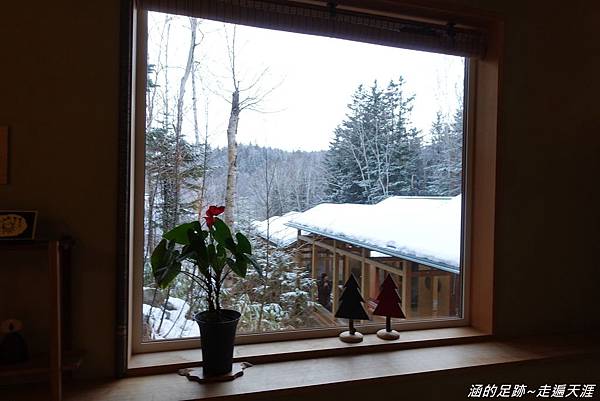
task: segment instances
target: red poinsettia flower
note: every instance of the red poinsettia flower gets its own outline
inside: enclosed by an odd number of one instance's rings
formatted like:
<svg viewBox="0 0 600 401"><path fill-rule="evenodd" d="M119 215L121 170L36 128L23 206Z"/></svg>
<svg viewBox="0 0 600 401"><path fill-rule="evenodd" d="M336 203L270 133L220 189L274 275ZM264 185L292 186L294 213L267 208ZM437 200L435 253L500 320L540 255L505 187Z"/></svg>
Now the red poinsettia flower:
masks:
<svg viewBox="0 0 600 401"><path fill-rule="evenodd" d="M210 216L205 216L204 218L208 227L212 227L214 223L214 217Z"/></svg>
<svg viewBox="0 0 600 401"><path fill-rule="evenodd" d="M209 207L206 213L207 216L216 216L221 214L224 213L225 207L226 206L216 206L214 205Z"/></svg>
<svg viewBox="0 0 600 401"><path fill-rule="evenodd" d="M215 216L222 214L224 212L225 208L224 206L217 206L213 205L208 208L206 212L206 216L204 218L206 222L208 227L212 227L215 221Z"/></svg>

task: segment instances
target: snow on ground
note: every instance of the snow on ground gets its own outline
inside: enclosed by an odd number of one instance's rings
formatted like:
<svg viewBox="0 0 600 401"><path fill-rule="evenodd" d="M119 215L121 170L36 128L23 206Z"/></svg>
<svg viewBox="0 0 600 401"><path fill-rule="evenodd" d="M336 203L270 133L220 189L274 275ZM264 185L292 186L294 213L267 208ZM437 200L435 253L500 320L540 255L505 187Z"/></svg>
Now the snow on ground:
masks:
<svg viewBox="0 0 600 401"><path fill-rule="evenodd" d="M285 224L299 214L299 212L292 211L280 216L273 216L267 220L261 221L253 221L251 224L257 235L265 239L269 238L269 241L281 248L284 248L294 243L297 239L297 229L290 227Z"/></svg>
<svg viewBox="0 0 600 401"><path fill-rule="evenodd" d="M300 297L304 297L308 298L310 295L308 292L297 289L295 291L291 291L287 292L281 294L281 299L288 302Z"/></svg>
<svg viewBox="0 0 600 401"><path fill-rule="evenodd" d="M461 195L452 198L440 197L390 197L374 205L352 204L336 204L326 203L318 205L302 213L295 214L287 224L292 228L299 228L321 234L334 236L367 248L372 247L382 253L402 257L402 255L416 259L445 265L458 269L460 263Z"/></svg>
<svg viewBox="0 0 600 401"><path fill-rule="evenodd" d="M162 308L156 306L152 307L147 304L143 304L143 315L145 320L150 315L149 323L152 329L152 334L154 340L188 337L197 337L200 335L198 326L196 321L185 319L190 307L184 300L173 297L169 297L163 319L161 325Z"/></svg>

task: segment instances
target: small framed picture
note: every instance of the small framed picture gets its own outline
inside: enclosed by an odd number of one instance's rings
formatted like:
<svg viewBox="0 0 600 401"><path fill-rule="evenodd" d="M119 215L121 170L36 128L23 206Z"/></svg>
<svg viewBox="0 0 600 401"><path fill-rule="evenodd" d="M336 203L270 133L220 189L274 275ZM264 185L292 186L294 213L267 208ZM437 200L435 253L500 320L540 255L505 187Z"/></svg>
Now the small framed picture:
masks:
<svg viewBox="0 0 600 401"><path fill-rule="evenodd" d="M37 211L26 211L0 210L0 240L33 240L35 237L37 218Z"/></svg>

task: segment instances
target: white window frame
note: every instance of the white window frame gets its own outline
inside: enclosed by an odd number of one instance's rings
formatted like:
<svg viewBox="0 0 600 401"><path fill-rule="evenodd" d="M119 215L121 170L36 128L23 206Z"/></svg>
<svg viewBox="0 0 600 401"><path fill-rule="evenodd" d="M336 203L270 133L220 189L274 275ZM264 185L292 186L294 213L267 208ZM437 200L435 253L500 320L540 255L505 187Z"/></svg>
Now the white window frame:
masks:
<svg viewBox="0 0 600 401"><path fill-rule="evenodd" d="M130 259L130 269L129 342L130 354L199 348L200 344L199 338L172 339L146 342L142 342L143 256L144 199L145 109L147 33L147 11L137 9L134 16L133 83L131 157L131 190ZM476 83L478 60L473 58L465 58L465 90L464 94L465 110L464 124L465 132L463 151L463 196L462 220L463 224L462 263L462 317L452 318L434 318L395 323L394 328L399 331L468 326L471 325L471 249L474 241L472 222L474 191L473 168L474 134ZM297 339L338 336L341 328L324 328L254 334L237 334L236 344L258 343ZM364 334L374 333L384 325L371 323L359 326ZM491 246L489 235L484 241L484 246Z"/></svg>

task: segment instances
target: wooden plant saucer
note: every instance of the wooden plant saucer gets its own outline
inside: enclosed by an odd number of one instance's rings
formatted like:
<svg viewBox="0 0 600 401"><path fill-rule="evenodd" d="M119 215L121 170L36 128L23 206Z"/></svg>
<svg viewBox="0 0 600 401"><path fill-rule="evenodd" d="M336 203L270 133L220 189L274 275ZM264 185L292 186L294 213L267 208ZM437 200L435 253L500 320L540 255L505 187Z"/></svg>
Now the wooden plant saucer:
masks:
<svg viewBox="0 0 600 401"><path fill-rule="evenodd" d="M232 371L223 375L215 376L206 376L204 375L202 367L181 369L177 373L182 376L186 376L190 381L195 381L199 383L209 383L218 382L231 381L239 377L243 376L245 369L252 366L252 364L245 362L241 362L232 364Z"/></svg>

